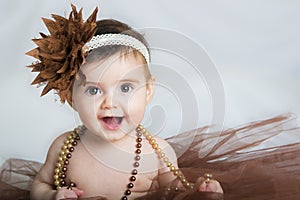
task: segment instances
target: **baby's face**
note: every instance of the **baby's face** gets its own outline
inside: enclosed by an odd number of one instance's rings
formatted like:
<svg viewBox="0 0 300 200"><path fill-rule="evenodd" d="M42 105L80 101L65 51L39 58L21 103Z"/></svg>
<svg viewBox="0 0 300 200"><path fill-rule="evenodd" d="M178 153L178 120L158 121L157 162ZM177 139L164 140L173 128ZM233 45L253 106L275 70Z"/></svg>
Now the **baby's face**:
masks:
<svg viewBox="0 0 300 200"><path fill-rule="evenodd" d="M88 129L92 133L102 137L109 141L114 141L122 139L125 135L134 131L136 127L143 119L146 105L150 100L152 96L153 90L152 84L148 84L148 80L146 78L146 72L142 57L136 56L130 54L125 57L120 57L120 55L115 55L104 60L96 61L84 64L81 69L86 78L85 84L79 84L75 82L73 93L73 101L74 107L77 111L83 123Z"/></svg>

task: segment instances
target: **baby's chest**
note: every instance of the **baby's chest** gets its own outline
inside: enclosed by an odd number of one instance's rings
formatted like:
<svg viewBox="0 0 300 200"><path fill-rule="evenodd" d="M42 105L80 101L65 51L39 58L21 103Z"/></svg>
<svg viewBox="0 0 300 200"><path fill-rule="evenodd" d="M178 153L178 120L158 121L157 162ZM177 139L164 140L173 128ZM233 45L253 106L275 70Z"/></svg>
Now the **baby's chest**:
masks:
<svg viewBox="0 0 300 200"><path fill-rule="evenodd" d="M73 154L68 167L67 178L67 182L74 182L78 188L84 190L84 196L104 196L111 197L115 195L119 198L128 188L128 184L131 183L130 185L132 193L143 193L148 191L151 186L153 179L157 176L158 172L157 166L156 157L150 158L149 155L141 158L139 167L134 167L134 157L130 156L127 159L123 157L121 158L111 158L121 162L115 162L111 163L99 160L90 155L87 154L79 149Z"/></svg>

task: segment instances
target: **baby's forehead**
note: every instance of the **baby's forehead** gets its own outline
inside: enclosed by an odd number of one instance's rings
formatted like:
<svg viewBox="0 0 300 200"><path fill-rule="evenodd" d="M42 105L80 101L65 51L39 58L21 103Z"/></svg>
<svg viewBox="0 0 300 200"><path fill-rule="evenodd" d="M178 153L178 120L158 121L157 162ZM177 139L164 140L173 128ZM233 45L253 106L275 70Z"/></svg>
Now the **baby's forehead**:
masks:
<svg viewBox="0 0 300 200"><path fill-rule="evenodd" d="M130 54L122 55L116 54L105 59L101 59L90 61L84 64L81 68L82 73L86 76L86 79L90 79L94 80L105 79L108 77L115 79L124 79L139 76L143 76L147 73L146 72L145 68L147 67L144 62L142 58L138 57L135 55L128 55Z"/></svg>

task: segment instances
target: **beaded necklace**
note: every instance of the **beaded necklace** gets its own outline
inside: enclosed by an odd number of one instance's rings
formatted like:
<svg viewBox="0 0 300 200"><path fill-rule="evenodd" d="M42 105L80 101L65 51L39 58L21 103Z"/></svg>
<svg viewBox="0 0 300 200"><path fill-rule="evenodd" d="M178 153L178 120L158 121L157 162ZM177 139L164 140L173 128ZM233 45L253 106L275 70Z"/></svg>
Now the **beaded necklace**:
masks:
<svg viewBox="0 0 300 200"><path fill-rule="evenodd" d="M180 170L175 167L169 160L163 152L152 135L150 135L147 131L142 125L138 125L136 129L136 147L134 160L133 167L134 167L129 178L129 182L123 196L122 196L121 200L127 200L127 197L131 195L131 191L134 186L134 182L136 181L136 176L138 173L139 161L141 157L142 138L143 134L158 156L162 159L165 164L174 175L177 176L185 188L189 189L193 189L193 184L187 181L187 180ZM86 126L79 126L70 134L64 142L58 157L56 167L54 171L54 184L57 190L63 187L67 187L71 189L72 187L76 187L76 183L70 182L68 185L66 182L67 173L69 162L75 149L80 139L80 135L83 135L86 129ZM174 189L178 191L178 188Z"/></svg>

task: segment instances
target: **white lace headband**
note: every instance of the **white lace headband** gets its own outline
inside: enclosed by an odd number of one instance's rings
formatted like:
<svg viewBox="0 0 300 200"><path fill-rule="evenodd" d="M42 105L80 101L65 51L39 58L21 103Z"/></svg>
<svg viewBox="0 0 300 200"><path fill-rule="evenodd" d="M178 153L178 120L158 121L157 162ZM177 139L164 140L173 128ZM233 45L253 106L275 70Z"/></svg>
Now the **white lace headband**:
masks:
<svg viewBox="0 0 300 200"><path fill-rule="evenodd" d="M139 51L144 57L147 63L149 64L149 53L146 47L142 42L135 38L131 36L123 34L103 34L101 35L97 35L92 37L92 39L88 42L86 44L86 51L88 51L101 47L111 45L122 45L126 46L131 47Z"/></svg>

